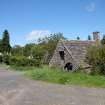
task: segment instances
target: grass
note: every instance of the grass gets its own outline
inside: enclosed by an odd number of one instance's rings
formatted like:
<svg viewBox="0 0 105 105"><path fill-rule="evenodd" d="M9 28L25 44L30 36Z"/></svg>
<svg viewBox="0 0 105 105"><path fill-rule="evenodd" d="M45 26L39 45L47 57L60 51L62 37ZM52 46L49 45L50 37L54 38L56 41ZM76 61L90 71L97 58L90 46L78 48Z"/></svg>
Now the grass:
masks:
<svg viewBox="0 0 105 105"><path fill-rule="evenodd" d="M1 67L5 68L4 67L11 70L22 71L23 74L24 72L24 75L30 79L37 80L39 80L47 82L62 84L73 85L81 86L90 87L98 87L105 88L105 76L95 75L90 75L80 71L78 72L74 72L70 73L72 72L67 73L69 72L65 72L57 68L50 68L47 66L42 67L44 68L27 67L23 67L11 66L7 66L3 64L0 64L0 68Z"/></svg>
<svg viewBox="0 0 105 105"><path fill-rule="evenodd" d="M9 68L13 70L20 71L24 71L22 72L26 71L31 70L31 71L35 69L35 67L25 66L26 67L22 66L19 66L11 65Z"/></svg>
<svg viewBox="0 0 105 105"><path fill-rule="evenodd" d="M65 72L61 70L56 68L52 69L50 69L46 66L42 67L44 68L36 68L32 70L31 69L27 71L25 71L25 76L26 76L31 79L36 80L40 80L48 82L63 84L72 85L84 86L89 87L98 87L105 88L105 78L104 76L96 75L94 76L86 74L82 72L77 72L71 73Z"/></svg>

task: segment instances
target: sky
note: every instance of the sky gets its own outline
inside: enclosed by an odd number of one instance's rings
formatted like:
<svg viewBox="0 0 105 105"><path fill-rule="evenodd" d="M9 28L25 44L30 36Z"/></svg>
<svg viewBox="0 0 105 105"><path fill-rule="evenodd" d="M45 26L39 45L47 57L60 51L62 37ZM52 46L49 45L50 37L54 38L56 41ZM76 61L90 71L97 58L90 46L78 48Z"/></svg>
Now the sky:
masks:
<svg viewBox="0 0 105 105"><path fill-rule="evenodd" d="M27 43L28 43L32 42L36 40L40 37L42 38L43 37L48 36L52 33L56 33L59 32L63 33L64 36L70 40L76 39L77 35L78 37L79 35L82 40L86 40L88 35L91 35L93 31L98 31L101 33L101 37L105 32L105 0L0 0L0 38L2 38L2 34L5 29L7 29L9 32L12 46L13 45L24 45Z"/></svg>

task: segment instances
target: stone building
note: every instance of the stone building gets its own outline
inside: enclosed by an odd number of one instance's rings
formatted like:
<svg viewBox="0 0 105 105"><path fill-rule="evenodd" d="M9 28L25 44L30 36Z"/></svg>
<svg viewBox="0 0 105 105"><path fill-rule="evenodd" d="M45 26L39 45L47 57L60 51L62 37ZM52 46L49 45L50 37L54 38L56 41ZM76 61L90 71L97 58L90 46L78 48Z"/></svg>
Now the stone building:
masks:
<svg viewBox="0 0 105 105"><path fill-rule="evenodd" d="M87 49L89 46L93 46L99 44L100 37L99 34L101 33L97 32L93 32L93 40L88 40L84 41L80 40L72 40L68 41L66 40L60 40L58 43L52 58L49 64L49 66L58 66L64 69L74 71L72 70L77 70L80 64L83 68L89 68L90 65L87 64L86 59L86 55Z"/></svg>

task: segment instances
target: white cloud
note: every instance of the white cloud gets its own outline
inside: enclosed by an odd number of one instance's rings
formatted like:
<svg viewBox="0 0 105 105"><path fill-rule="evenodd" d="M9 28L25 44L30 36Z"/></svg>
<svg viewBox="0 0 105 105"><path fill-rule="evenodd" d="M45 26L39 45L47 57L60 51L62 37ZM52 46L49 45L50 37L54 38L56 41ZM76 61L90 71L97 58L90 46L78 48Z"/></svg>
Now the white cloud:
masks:
<svg viewBox="0 0 105 105"><path fill-rule="evenodd" d="M96 4L93 2L92 2L85 7L88 12L94 12L96 9Z"/></svg>
<svg viewBox="0 0 105 105"><path fill-rule="evenodd" d="M40 38L43 38L47 36L50 36L51 32L48 30L33 30L33 31L29 33L26 37L26 40L29 41L36 41Z"/></svg>

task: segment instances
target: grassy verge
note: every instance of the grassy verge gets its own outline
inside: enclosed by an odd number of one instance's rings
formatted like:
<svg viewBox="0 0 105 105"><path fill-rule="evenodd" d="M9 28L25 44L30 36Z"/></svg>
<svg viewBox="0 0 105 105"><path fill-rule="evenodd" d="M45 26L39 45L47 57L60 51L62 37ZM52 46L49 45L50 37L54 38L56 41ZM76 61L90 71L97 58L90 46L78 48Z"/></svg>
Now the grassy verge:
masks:
<svg viewBox="0 0 105 105"><path fill-rule="evenodd" d="M82 72L69 73L67 72L62 71L56 68L57 69L49 69L49 68L45 66L46 67L40 68L36 68L33 70L31 70L25 71L25 75L31 79L38 80L40 80L48 82L63 84L72 85L76 85L90 87L98 87L105 88L105 77L103 76L98 76L100 75L93 76L86 74Z"/></svg>
<svg viewBox="0 0 105 105"><path fill-rule="evenodd" d="M26 67L20 66L11 65L9 68L12 70L19 71L24 71L22 72L26 71L31 70L31 71L35 69L35 67L25 66Z"/></svg>
<svg viewBox="0 0 105 105"><path fill-rule="evenodd" d="M95 75L94 76L86 74L82 72L77 72L71 73L65 72L59 69L55 68L51 69L47 67L49 66L44 66L43 68L27 67L23 67L11 66L7 66L3 64L0 64L0 68L1 67L5 68L4 67L11 70L22 71L25 75L27 77L34 80L39 80L48 82L61 84L74 85L82 86L91 87L98 87L105 88L105 76Z"/></svg>

